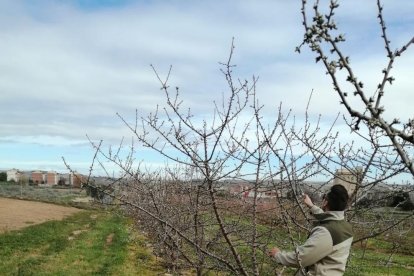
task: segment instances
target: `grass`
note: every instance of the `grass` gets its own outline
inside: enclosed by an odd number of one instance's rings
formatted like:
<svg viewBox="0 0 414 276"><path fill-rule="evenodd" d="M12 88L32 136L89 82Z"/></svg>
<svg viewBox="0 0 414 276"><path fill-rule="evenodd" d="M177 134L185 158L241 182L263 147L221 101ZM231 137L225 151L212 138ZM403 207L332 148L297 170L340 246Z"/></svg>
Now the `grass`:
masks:
<svg viewBox="0 0 414 276"><path fill-rule="evenodd" d="M21 185L13 183L4 182L0 182L0 196L6 197L26 199L41 201L46 202L50 202L57 203L63 205L67 205L71 204L72 200L78 197L86 197L86 192L82 190L78 189L73 189L58 187L41 187L25 185Z"/></svg>
<svg viewBox="0 0 414 276"><path fill-rule="evenodd" d="M131 222L114 212L110 213L95 211L84 211L62 221L52 221L39 225L30 226L30 219L26 222L29 227L19 231L15 231L0 235L0 275L157 275L166 273L159 262L157 262L147 246L148 242L145 237L132 230ZM345 276L364 275L414 275L414 231L411 229L400 239L397 252L390 257L394 249L391 237L380 237L369 240L367 249L364 254L362 247L357 244L354 245ZM84 191L65 189L43 188L23 186L22 192L19 185L0 183L0 196L15 197L23 196L28 199L70 205L73 198L85 196ZM284 229L277 229L267 240L273 246L279 246L284 249L288 249L292 247L287 234ZM262 269L263 275L273 275L274 264L269 264L265 257L258 257L264 261ZM244 261L247 266L250 261L249 248L242 245L237 249L246 253ZM264 225L259 225L258 230L262 235L270 229ZM239 222L244 228L249 228L249 221L244 219ZM226 215L226 222L232 222L234 217ZM304 239L307 235L301 235L294 238ZM212 235L219 229L210 229ZM289 276L293 270L286 271Z"/></svg>
<svg viewBox="0 0 414 276"><path fill-rule="evenodd" d="M22 230L10 232L0 235L0 270L2 275L158 275L164 271L147 246L146 238L134 231L129 221L125 218L113 213L90 211L83 211L62 221L51 221L38 225L30 226Z"/></svg>
<svg viewBox="0 0 414 276"><path fill-rule="evenodd" d="M387 261L389 258L390 254L382 253L375 252L370 250L365 253L364 257L362 257L362 250L354 250L347 270L344 276L363 275L388 275L409 276L414 275L413 257L405 255L393 255L391 263L387 265Z"/></svg>
<svg viewBox="0 0 414 276"><path fill-rule="evenodd" d="M20 186L19 184L4 182L0 182L0 196L4 197L13 198L25 199L58 204L83 208L91 208L90 204L78 202L76 203L71 200L78 198L86 197L86 191L79 189L74 189L58 187L41 187L25 185Z"/></svg>
<svg viewBox="0 0 414 276"><path fill-rule="evenodd" d="M378 275L399 276L414 275L414 232L412 227L404 226L405 231L404 237L398 237L397 233L390 233L375 238L369 239L367 248L365 254L359 243L354 244L351 251L351 255L345 275L345 276ZM293 247L286 229L275 227L273 232L269 232L270 228L265 225L258 225L259 241L265 244L269 242L268 247L276 246L286 250L292 250ZM228 215L225 218L226 223L237 222L239 227L237 231L231 235L237 247L238 252L242 254L242 261L246 267L251 267L251 248L243 242L243 235L238 235L242 232L249 231L250 222L245 218ZM259 252L257 257L261 265L261 275L275 275L275 269L280 270L282 266L272 263ZM299 244L306 239L306 233L298 231L294 231L294 238ZM225 254L226 248L218 246L213 248L218 255ZM212 237L218 231L217 226L210 226L208 232ZM293 275L295 269L286 268L283 275Z"/></svg>
<svg viewBox="0 0 414 276"><path fill-rule="evenodd" d="M401 238L396 232L390 232L384 235L374 238L368 240L368 248L364 251L359 242L353 245L347 269L344 276L359 276L363 275L372 276L376 275L399 276L409 276L414 275L414 231L410 224L404 227L404 234ZM269 247L273 246L277 246L286 250L293 250L293 246L289 241L289 236L285 229L279 227L269 240L270 242ZM274 275L273 267L269 266L267 270L263 269L261 275ZM297 240L299 244L307 238L303 232L302 235L296 236ZM267 232L266 226L261 225L258 227L259 233ZM294 275L294 270L290 269L285 269L285 275ZM248 263L248 259L244 260ZM241 252L240 247L238 252ZM248 253L250 250L246 249Z"/></svg>
<svg viewBox="0 0 414 276"><path fill-rule="evenodd" d="M355 244L352 251L348 269L346 275L399 275L403 276L414 275L414 259L412 253L400 250L402 248L394 248L392 242L383 239L380 237L376 239L372 239L368 241L368 247L365 252L358 244ZM406 239L400 241L401 244L405 243L405 245L412 247L414 243L411 233L404 238Z"/></svg>

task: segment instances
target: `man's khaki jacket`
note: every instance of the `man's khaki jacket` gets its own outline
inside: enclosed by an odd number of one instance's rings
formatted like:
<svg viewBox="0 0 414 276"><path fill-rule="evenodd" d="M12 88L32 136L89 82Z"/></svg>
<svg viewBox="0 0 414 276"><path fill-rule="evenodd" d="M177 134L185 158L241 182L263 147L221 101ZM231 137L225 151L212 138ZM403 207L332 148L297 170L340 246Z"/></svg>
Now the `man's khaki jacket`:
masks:
<svg viewBox="0 0 414 276"><path fill-rule="evenodd" d="M281 252L275 255L276 261L284 265L299 268L296 275L300 275L335 276L344 274L346 264L353 238L352 226L344 220L344 211L333 211L323 212L318 206L314 206L310 209L316 219L315 225L306 241L303 245L297 247L294 252Z"/></svg>

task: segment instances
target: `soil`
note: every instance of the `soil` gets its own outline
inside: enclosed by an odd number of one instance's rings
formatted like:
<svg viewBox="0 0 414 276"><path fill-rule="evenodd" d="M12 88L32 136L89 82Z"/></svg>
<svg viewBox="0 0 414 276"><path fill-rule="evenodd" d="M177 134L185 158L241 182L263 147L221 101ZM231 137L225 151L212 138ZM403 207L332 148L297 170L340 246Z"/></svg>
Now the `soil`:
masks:
<svg viewBox="0 0 414 276"><path fill-rule="evenodd" d="M17 230L34 224L39 224L51 220L60 220L75 213L82 211L83 210L71 207L66 207L53 204L39 202L5 198L0 198L0 233L13 230Z"/></svg>

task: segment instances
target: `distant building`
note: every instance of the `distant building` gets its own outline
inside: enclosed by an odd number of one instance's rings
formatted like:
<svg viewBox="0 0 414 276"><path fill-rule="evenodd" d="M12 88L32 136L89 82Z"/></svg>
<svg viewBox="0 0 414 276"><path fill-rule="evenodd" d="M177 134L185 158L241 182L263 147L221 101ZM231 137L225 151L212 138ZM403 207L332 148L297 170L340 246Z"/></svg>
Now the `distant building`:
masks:
<svg viewBox="0 0 414 276"><path fill-rule="evenodd" d="M333 185L335 185L339 184L344 186L347 190L349 195L353 194L358 184L360 184L362 180L361 178L362 174L362 168L358 167L354 170L342 169L338 169L335 173L333 181Z"/></svg>
<svg viewBox="0 0 414 276"><path fill-rule="evenodd" d="M40 170L28 171L22 171L13 168L13 169L3 171L7 173L7 181L13 181L17 183L21 183L25 184L30 183L44 187L48 187L56 185L66 186L70 186L76 188L81 188L82 184L87 180L87 176L81 174L76 172L64 173L62 174L55 171L44 171Z"/></svg>
<svg viewBox="0 0 414 276"><path fill-rule="evenodd" d="M46 179L46 183L49 185L57 185L58 183L58 174L54 171L48 171L47 174Z"/></svg>
<svg viewBox="0 0 414 276"><path fill-rule="evenodd" d="M7 181L13 181L17 182L19 181L21 176L21 172L19 170L15 169L12 169L7 171Z"/></svg>
<svg viewBox="0 0 414 276"><path fill-rule="evenodd" d="M81 188L83 183L87 180L86 179L84 175L77 173L72 173L71 176L71 182L73 187L77 188Z"/></svg>
<svg viewBox="0 0 414 276"><path fill-rule="evenodd" d="M31 175L31 178L34 184L44 184L46 181L44 172L40 171L33 171Z"/></svg>

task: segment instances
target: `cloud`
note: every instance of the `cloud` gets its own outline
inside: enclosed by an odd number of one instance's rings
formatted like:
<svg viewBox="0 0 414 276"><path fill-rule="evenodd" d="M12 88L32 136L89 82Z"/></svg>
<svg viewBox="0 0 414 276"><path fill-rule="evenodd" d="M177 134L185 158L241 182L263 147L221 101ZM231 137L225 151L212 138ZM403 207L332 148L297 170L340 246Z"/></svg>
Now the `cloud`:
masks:
<svg viewBox="0 0 414 276"><path fill-rule="evenodd" d="M86 140L81 140L67 139L63 137L57 136L58 137L53 137L45 135L41 135L39 136L12 136L0 137L0 143L8 142L29 144L35 144L49 146L51 145L56 146L56 145L61 146L71 146L76 145L85 144Z"/></svg>
<svg viewBox="0 0 414 276"><path fill-rule="evenodd" d="M315 90L310 111L315 115L322 113L328 121L338 113L338 99L332 91L331 83L320 64L314 64L314 56L305 48L300 56L294 52L295 47L302 41L300 2L289 1L121 1L114 5L112 1L48 1L23 1L1 1L0 6L0 24L8 27L0 30L0 92L0 143L12 141L18 144L31 144L36 143L70 147L85 142L85 135L115 143L122 137L132 136L116 115L116 111L133 122L136 108L141 115L153 111L156 106L166 104L160 83L149 65L153 64L162 79L166 77L169 67L173 65L169 83L172 90L178 85L184 108L190 108L202 117L208 117L213 108L213 101L218 101L229 91L224 77L220 72L219 62L226 62L233 36L236 48L233 55L234 79L250 79L254 75L260 76L257 91L260 101L266 104L266 113L272 114L281 101L286 109L293 108L294 112L303 114L311 89ZM384 63L384 53L375 12L375 3L356 1L343 1L338 16L339 25L349 39L344 48L371 90L375 87ZM396 84L385 97L390 103L389 113L410 116L410 75L413 58L412 49L395 66ZM405 0L400 4L384 0L386 20L390 23L390 37L394 47L401 46L410 37L413 24L413 1Z"/></svg>

